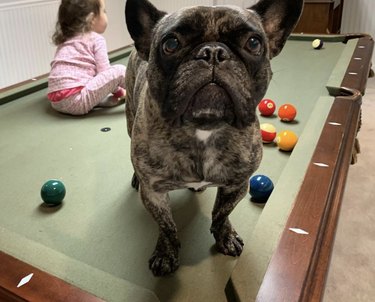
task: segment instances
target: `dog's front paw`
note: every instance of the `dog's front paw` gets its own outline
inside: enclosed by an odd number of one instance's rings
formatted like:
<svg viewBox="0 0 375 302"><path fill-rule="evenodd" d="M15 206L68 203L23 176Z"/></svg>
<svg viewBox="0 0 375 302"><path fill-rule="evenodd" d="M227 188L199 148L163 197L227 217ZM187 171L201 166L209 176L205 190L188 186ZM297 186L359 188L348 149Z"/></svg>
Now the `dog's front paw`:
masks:
<svg viewBox="0 0 375 302"><path fill-rule="evenodd" d="M225 255L235 256L239 256L242 252L244 243L243 242L242 238L233 230L223 234L214 234L216 241L216 247L218 251L219 252Z"/></svg>
<svg viewBox="0 0 375 302"><path fill-rule="evenodd" d="M176 234L172 232L167 237L164 233L160 233L156 247L149 261L149 267L155 276L163 276L168 275L174 272L178 269L179 265L179 258L178 254L180 246L180 243L178 239Z"/></svg>
<svg viewBox="0 0 375 302"><path fill-rule="evenodd" d="M168 275L174 272L178 269L179 265L179 261L177 253L171 253L169 254L164 252L160 252L157 250L155 250L152 256L149 261L149 267L155 276L163 276Z"/></svg>

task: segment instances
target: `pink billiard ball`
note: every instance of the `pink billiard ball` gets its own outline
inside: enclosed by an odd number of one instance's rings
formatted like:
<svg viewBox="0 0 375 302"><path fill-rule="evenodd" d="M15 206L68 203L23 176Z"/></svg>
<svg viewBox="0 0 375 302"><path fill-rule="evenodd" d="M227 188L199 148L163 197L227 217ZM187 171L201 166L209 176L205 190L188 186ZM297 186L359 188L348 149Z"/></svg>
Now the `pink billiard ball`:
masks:
<svg viewBox="0 0 375 302"><path fill-rule="evenodd" d="M272 143L274 140L276 136L276 129L272 124L268 123L262 123L260 126L261 134L263 143Z"/></svg>
<svg viewBox="0 0 375 302"><path fill-rule="evenodd" d="M275 102L270 99L264 99L259 103L258 108L261 114L261 115L266 116L271 116L275 112L276 108Z"/></svg>

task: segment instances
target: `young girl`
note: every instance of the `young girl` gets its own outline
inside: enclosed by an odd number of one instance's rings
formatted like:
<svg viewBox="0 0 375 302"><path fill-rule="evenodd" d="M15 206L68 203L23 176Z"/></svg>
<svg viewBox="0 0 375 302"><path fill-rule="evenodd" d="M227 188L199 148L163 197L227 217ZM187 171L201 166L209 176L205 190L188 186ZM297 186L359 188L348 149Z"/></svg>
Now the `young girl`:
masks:
<svg viewBox="0 0 375 302"><path fill-rule="evenodd" d="M57 111L74 115L84 115L97 106L106 107L115 106L121 103L125 95L125 65L110 65L108 57L105 39L100 34L104 33L107 26L107 18L104 0L62 0L58 12L58 20L56 24L56 30L52 38L57 48L54 59L51 64L51 71L48 78L48 97L53 108Z"/></svg>

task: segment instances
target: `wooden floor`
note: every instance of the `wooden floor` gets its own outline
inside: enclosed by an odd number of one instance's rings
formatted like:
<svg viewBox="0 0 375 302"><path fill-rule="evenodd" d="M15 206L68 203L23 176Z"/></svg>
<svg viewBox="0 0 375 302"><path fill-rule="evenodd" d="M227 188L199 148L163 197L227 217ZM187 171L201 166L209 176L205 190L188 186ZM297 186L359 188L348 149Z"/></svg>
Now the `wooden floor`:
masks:
<svg viewBox="0 0 375 302"><path fill-rule="evenodd" d="M362 107L363 112L362 123L362 128L359 134L361 153L356 164L350 167L344 199L342 205L340 218L337 231L325 293L324 302L375 302L375 178L375 77L368 79L368 84Z"/></svg>

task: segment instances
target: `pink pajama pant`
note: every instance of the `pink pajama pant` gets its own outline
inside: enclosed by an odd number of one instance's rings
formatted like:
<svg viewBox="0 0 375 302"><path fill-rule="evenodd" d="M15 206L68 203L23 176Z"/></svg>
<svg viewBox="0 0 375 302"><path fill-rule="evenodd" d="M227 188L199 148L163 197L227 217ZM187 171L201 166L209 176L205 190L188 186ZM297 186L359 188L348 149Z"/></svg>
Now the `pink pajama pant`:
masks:
<svg viewBox="0 0 375 302"><path fill-rule="evenodd" d="M52 107L59 112L75 115L82 115L86 114L106 99L110 93L116 92L119 87L125 88L125 75L126 67L122 65L111 65L110 68L98 74L88 82L80 92L57 102L51 102Z"/></svg>

